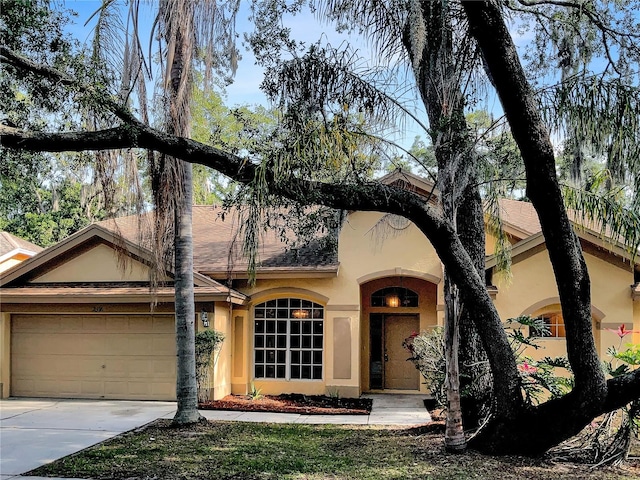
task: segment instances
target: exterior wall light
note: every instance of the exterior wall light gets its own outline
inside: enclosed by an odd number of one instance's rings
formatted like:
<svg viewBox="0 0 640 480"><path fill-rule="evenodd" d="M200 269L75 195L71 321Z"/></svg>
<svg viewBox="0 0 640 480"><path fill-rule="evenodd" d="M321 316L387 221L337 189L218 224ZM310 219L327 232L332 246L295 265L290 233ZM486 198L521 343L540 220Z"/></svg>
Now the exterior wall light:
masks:
<svg viewBox="0 0 640 480"><path fill-rule="evenodd" d="M209 323L208 314L203 308L200 314L200 317L202 321L204 327L209 327L210 324Z"/></svg>
<svg viewBox="0 0 640 480"><path fill-rule="evenodd" d="M400 306L400 299L399 295L395 293L390 293L392 294L387 294L385 297L385 305L388 307L392 308L396 308Z"/></svg>

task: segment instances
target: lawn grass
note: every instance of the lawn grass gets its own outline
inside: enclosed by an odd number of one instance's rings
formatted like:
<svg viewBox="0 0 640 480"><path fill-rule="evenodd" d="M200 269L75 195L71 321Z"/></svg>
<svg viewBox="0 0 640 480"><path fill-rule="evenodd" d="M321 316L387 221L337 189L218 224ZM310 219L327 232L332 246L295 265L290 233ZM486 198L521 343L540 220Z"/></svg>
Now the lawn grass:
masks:
<svg viewBox="0 0 640 480"><path fill-rule="evenodd" d="M640 468L628 467L621 469L590 470L587 466L552 464L520 457L487 457L471 452L460 455L447 454L442 449L442 433L430 433L422 429L393 429L353 426L208 422L185 428L171 428L169 420L160 420L145 428L127 433L79 453L32 471L30 475L46 475L101 479L383 479L552 479L601 479L618 480L639 478Z"/></svg>

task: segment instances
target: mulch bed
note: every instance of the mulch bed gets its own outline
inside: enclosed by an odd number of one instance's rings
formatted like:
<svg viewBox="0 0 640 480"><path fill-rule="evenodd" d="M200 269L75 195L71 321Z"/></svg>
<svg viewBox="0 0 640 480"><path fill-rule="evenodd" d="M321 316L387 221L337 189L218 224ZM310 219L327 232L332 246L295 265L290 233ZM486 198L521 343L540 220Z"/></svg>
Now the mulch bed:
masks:
<svg viewBox="0 0 640 480"><path fill-rule="evenodd" d="M371 412L372 400L364 398L340 398L316 395L284 394L275 396L267 395L254 399L249 396L229 395L219 400L200 403L199 408L205 410L256 411L263 412L294 413L312 415L367 415Z"/></svg>

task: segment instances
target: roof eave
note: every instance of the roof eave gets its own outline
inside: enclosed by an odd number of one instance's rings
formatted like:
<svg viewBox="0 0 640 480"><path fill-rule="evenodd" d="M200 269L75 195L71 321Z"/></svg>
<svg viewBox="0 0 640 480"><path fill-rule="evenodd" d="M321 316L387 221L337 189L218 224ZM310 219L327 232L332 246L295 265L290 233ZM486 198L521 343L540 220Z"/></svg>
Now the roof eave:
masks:
<svg viewBox="0 0 640 480"><path fill-rule="evenodd" d="M256 270L256 279L299 279L303 278L307 279L312 278L334 278L338 276L339 266L332 267L328 268L282 268L278 267L274 268L261 268ZM231 272L224 270L211 270L201 271L200 273L214 279L225 279L230 277L235 280L243 280L249 278L249 274L246 269L240 270L235 270Z"/></svg>
<svg viewBox="0 0 640 480"><path fill-rule="evenodd" d="M174 303L175 295L173 291L167 292L158 292L153 294L146 289L143 291L123 293L101 292L83 292L73 288L69 288L66 294L59 291L53 292L31 292L27 293L22 289L5 288L0 290L0 294L5 304L46 303L69 303L82 304L99 302L104 304L131 303L145 303L153 301L161 303ZM245 305L250 301L248 296L235 291L209 292L198 292L197 287L194 293L195 301L200 302L206 301L225 302L237 305Z"/></svg>

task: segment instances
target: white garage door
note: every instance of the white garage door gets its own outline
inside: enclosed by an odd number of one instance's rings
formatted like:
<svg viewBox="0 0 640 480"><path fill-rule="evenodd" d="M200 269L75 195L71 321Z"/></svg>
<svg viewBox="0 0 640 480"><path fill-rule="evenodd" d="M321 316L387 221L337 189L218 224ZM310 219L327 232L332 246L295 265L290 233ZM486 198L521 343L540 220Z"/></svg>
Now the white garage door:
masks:
<svg viewBox="0 0 640 480"><path fill-rule="evenodd" d="M166 315L12 315L11 362L11 396L79 398L136 399L175 400L176 359L174 317Z"/></svg>

